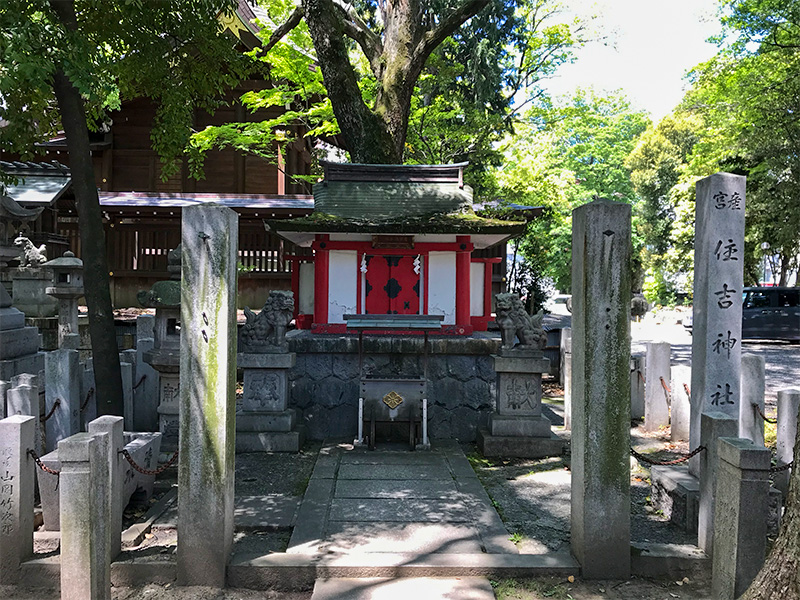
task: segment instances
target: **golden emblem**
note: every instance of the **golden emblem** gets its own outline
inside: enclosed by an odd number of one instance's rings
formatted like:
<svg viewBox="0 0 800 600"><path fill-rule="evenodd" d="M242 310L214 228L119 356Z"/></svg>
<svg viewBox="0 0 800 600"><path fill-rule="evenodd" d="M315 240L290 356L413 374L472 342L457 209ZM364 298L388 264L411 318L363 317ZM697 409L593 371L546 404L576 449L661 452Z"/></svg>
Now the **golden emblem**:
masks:
<svg viewBox="0 0 800 600"><path fill-rule="evenodd" d="M390 409L394 409L401 404L404 400L397 392L392 391L383 397L383 401Z"/></svg>

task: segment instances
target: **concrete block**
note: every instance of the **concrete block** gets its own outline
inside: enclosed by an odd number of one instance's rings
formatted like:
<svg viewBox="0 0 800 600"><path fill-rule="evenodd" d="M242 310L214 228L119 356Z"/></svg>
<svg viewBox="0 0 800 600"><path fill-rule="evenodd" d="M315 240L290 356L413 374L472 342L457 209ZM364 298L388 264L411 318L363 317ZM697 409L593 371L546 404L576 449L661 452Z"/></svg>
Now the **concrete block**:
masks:
<svg viewBox="0 0 800 600"><path fill-rule="evenodd" d="M698 514L698 547L706 553L709 557L713 559L714 520L715 510L715 492L719 459L717 454L718 450L717 439L724 437L734 438L738 433L738 419L721 412L711 412L702 414L701 423L701 434L700 443L707 449L700 453L700 502Z"/></svg>
<svg viewBox="0 0 800 600"><path fill-rule="evenodd" d="M58 400L59 404L45 424L46 434L46 448L49 453L57 447L58 442L80 431L80 411L81 401L80 397L79 352L75 350L61 349L46 353L45 368L46 416Z"/></svg>
<svg viewBox="0 0 800 600"><path fill-rule="evenodd" d="M292 431L282 432L274 431L252 432L237 432L236 437L236 452L298 452L303 446L305 442L305 427L297 427Z"/></svg>
<svg viewBox="0 0 800 600"><path fill-rule="evenodd" d="M137 315L136 326L137 350L138 348L138 342L143 339L154 339L155 316L148 314Z"/></svg>
<svg viewBox="0 0 800 600"><path fill-rule="evenodd" d="M109 554L112 561L118 556L121 550L121 539L123 511L129 497L124 496L125 459L119 452L124 448L123 421L122 417L108 415L97 418L88 424L88 434L107 434L106 453L106 469L108 473L108 482L109 488L106 498L109 521L107 525L109 529Z"/></svg>
<svg viewBox="0 0 800 600"><path fill-rule="evenodd" d="M652 504L654 508L663 512L664 516L669 518L671 523L688 532L697 532L698 520L700 485L698 479L689 473L688 465L655 466L651 467L651 494Z"/></svg>
<svg viewBox="0 0 800 600"><path fill-rule="evenodd" d="M554 456L558 456L564 453L568 443L552 432L548 437L526 437L492 436L487 429L478 429L477 445L483 455L487 457L506 457L539 458Z"/></svg>
<svg viewBox="0 0 800 600"><path fill-rule="evenodd" d="M489 419L489 430L493 436L530 437L535 437L550 438L551 434L551 423L546 417L540 416L528 417L506 416L493 413Z"/></svg>
<svg viewBox="0 0 800 600"><path fill-rule="evenodd" d="M764 562L766 547L770 452L767 448L755 445L751 440L724 437L717 440L718 463L714 524L712 580L712 594L714 598L732 600L741 596L751 584Z"/></svg>
<svg viewBox="0 0 800 600"><path fill-rule="evenodd" d="M243 411L236 414L236 428L237 432L287 432L292 430L296 422L296 411L293 409L288 409L281 412L257 412Z"/></svg>
<svg viewBox="0 0 800 600"><path fill-rule="evenodd" d="M33 327L25 327L17 329L0 330L0 360L13 359L20 356L35 354L39 349L39 333L37 328Z"/></svg>

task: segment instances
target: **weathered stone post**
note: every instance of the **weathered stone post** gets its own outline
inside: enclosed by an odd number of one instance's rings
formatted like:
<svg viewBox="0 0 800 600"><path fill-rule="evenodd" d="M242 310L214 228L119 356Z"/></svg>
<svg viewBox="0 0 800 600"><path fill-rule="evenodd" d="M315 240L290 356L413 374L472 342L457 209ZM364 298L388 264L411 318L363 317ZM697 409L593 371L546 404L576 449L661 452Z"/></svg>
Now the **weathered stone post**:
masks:
<svg viewBox="0 0 800 600"><path fill-rule="evenodd" d="M561 361L560 376L564 392L564 430L571 430L572 384L572 328L564 328L561 333L560 348Z"/></svg>
<svg viewBox="0 0 800 600"><path fill-rule="evenodd" d="M726 173L718 173L696 182L696 224L694 266L692 366L692 390L690 448L695 449L700 442L700 414L709 411L719 411L739 419L740 393L742 297L743 281L745 202L745 177ZM699 461L692 459L689 470L696 475Z"/></svg>
<svg viewBox="0 0 800 600"><path fill-rule="evenodd" d="M571 549L581 565L583 575L588 579L627 578L630 573L630 284L631 225L629 204L596 200L573 211L572 270L573 305L572 472L571 499Z"/></svg>
<svg viewBox="0 0 800 600"><path fill-rule="evenodd" d="M646 347L646 372L644 430L649 431L654 431L669 424L669 395L666 386L670 380L671 345L666 342L647 342Z"/></svg>
<svg viewBox="0 0 800 600"><path fill-rule="evenodd" d="M671 396L672 399L670 421L671 419L671 441L677 441L681 440L688 441L690 436L690 395L691 367L685 366L677 366L672 369Z"/></svg>
<svg viewBox="0 0 800 600"><path fill-rule="evenodd" d="M35 464L26 451L33 448L34 441L35 417L18 415L0 420L0 585L16 584L19 578L19 567L22 562L33 555L33 536L34 472Z"/></svg>
<svg viewBox="0 0 800 600"><path fill-rule="evenodd" d="M58 451L61 468L59 480L60 500L61 548L60 553L61 569L61 599L68 600L79 598L90 600L106 600L110 598L109 517L107 455L108 438L106 434L79 433L59 442Z"/></svg>
<svg viewBox="0 0 800 600"><path fill-rule="evenodd" d="M45 423L46 449L49 453L55 449L59 441L79 432L80 428L80 393L79 354L78 350L60 349L45 354L45 372L46 412L44 416L48 417ZM57 402L54 412L50 413Z"/></svg>
<svg viewBox="0 0 800 600"><path fill-rule="evenodd" d="M645 386L646 354L641 352L640 354L632 355L631 360L630 384L631 388L631 420L639 420L645 417Z"/></svg>
<svg viewBox="0 0 800 600"><path fill-rule="evenodd" d="M712 596L716 599L734 600L742 595L758 573L764 561L766 549L770 454L768 449L741 438L719 438L717 442L718 469L717 473L716 506L714 516L714 544L712 578Z"/></svg>
<svg viewBox="0 0 800 600"><path fill-rule="evenodd" d="M34 417L34 439L30 448L36 451L39 455L43 454L41 428L39 421L39 390L37 386L25 385L18 385L14 386L12 380L12 386L7 393L7 416L21 415Z"/></svg>
<svg viewBox="0 0 800 600"><path fill-rule="evenodd" d="M125 503L123 498L125 469L123 463L124 457L118 453L124 448L123 425L123 418L116 416L101 416L88 424L88 433L93 434L107 433L109 443L106 445L107 453L106 458L109 475L109 492L106 497L109 505L108 509L110 517L109 525L110 537L110 560L114 560L119 554L121 550L121 537L123 512Z"/></svg>
<svg viewBox="0 0 800 600"><path fill-rule="evenodd" d="M701 414L701 444L707 449L700 453L700 500L698 514L698 547L710 557L712 556L714 530L715 494L718 467L717 440L722 437L735 438L738 432L738 420L724 413L712 411Z"/></svg>
<svg viewBox="0 0 800 600"><path fill-rule="evenodd" d="M800 390L790 389L777 391L777 430L776 457L778 467L792 463L797 429L798 412L800 408ZM790 470L787 469L774 474L774 486L783 493L783 498L787 498L790 476Z"/></svg>
<svg viewBox="0 0 800 600"><path fill-rule="evenodd" d="M238 215L230 209L214 205L185 207L182 218L181 339L180 374L180 410L178 518L178 582L183 585L225 586L226 567L233 542L235 427L236 320Z"/></svg>
<svg viewBox="0 0 800 600"><path fill-rule="evenodd" d="M742 359L741 388L741 400L739 416L739 437L753 441L756 445L764 446L764 422L760 413L764 413L765 401L765 361L763 356L751 354L743 354Z"/></svg>
<svg viewBox="0 0 800 600"><path fill-rule="evenodd" d="M134 387L134 400L136 408L134 412L134 431L158 431L158 406L159 374L151 365L144 360L144 354L154 349L154 331L155 317L151 315L138 315L137 320L136 373L137 380Z"/></svg>

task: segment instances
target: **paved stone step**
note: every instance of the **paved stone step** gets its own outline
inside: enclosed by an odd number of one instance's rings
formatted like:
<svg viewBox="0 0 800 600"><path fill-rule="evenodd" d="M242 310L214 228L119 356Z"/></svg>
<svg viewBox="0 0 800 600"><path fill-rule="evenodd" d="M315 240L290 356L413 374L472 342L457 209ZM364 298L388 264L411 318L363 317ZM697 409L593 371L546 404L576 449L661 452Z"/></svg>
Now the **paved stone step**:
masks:
<svg viewBox="0 0 800 600"><path fill-rule="evenodd" d="M404 465L398 464L368 464L364 465L358 464L341 464L339 468L338 480L351 479L399 479L404 480L453 479L450 471L444 463L426 465L408 464Z"/></svg>
<svg viewBox="0 0 800 600"><path fill-rule="evenodd" d="M409 498L438 498L442 499L455 497L458 492L454 480L388 480L354 479L344 480L337 481L335 492L335 498L362 498L366 499Z"/></svg>
<svg viewBox="0 0 800 600"><path fill-rule="evenodd" d="M368 465L380 464L389 465L444 465L444 458L437 453L417 452L373 452L365 453L355 451L342 454L341 464Z"/></svg>
<svg viewBox="0 0 800 600"><path fill-rule="evenodd" d="M484 551L478 531L469 524L437 523L397 523L331 522L328 526L323 551L337 553L358 552L362 553L379 552L411 552L419 554L440 553L480 553Z"/></svg>
<svg viewBox="0 0 800 600"><path fill-rule="evenodd" d="M395 600L403 598L423 598L427 600L453 599L464 600L490 600L496 598L488 579L479 577L451 578L437 578L427 577L423 578L391 579L387 578L345 579L323 579L316 582L311 600Z"/></svg>
<svg viewBox="0 0 800 600"><path fill-rule="evenodd" d="M579 574L579 564L567 553L557 553L534 555L476 553L472 554L448 553L421 554L417 553L349 553L345 555L323 555L292 553L276 553L261 556L247 555L234 555L227 572L227 586L254 589L301 590L312 589L317 579L326 578L403 577L532 577L548 575L566 576Z"/></svg>
<svg viewBox="0 0 800 600"><path fill-rule="evenodd" d="M331 502L328 517L329 521L395 522L455 522L459 523L470 522L474 519L468 497L463 494L454 494L452 498L444 500L438 499L393 498L381 499L346 498L334 498Z"/></svg>

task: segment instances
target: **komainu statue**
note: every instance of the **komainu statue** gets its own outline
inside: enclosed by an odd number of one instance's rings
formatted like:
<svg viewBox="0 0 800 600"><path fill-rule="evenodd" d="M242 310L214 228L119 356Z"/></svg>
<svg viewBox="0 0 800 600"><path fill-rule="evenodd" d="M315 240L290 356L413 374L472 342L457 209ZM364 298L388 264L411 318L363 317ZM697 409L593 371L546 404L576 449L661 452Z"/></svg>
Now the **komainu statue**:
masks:
<svg viewBox="0 0 800 600"><path fill-rule="evenodd" d="M546 334L542 328L543 310L532 316L526 312L518 295L510 293L503 293L495 295L496 307L496 321L501 331L502 349L507 350L515 349L520 350L542 350L546 344ZM520 342L515 345L515 336Z"/></svg>
<svg viewBox="0 0 800 600"><path fill-rule="evenodd" d="M46 249L44 244L37 248L27 237L19 236L14 240L14 246L19 248L21 251L19 259L21 268L30 267L36 268L47 262Z"/></svg>
<svg viewBox="0 0 800 600"><path fill-rule="evenodd" d="M241 331L240 352L271 353L288 351L288 344L285 337L288 326L293 317L294 305L294 297L292 292L272 290L261 312L256 315L249 307L245 307L246 322Z"/></svg>

